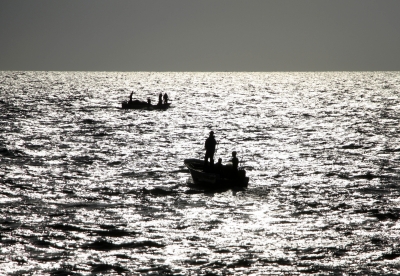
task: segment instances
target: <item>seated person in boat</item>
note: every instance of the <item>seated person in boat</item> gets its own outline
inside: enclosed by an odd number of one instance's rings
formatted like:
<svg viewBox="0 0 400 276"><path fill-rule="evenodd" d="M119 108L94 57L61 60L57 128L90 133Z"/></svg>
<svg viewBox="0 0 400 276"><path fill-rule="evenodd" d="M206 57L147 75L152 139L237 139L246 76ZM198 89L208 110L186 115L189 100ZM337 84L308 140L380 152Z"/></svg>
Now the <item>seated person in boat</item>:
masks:
<svg viewBox="0 0 400 276"><path fill-rule="evenodd" d="M233 171L233 175L235 178L244 179L246 176L246 171L243 169L239 170L238 165L239 165L239 161L237 157L236 156L236 151L233 151L232 153L232 157L233 157L231 161L232 163Z"/></svg>
<svg viewBox="0 0 400 276"><path fill-rule="evenodd" d="M236 151L233 151L232 154L232 158L229 163L223 166L222 167L221 173L220 173L223 177L236 179L238 176L241 177L241 174L240 174L238 169L239 161L236 155Z"/></svg>
<svg viewBox="0 0 400 276"><path fill-rule="evenodd" d="M215 172L219 174L222 174L223 170L222 159L220 158L219 157L218 161L215 166Z"/></svg>
<svg viewBox="0 0 400 276"><path fill-rule="evenodd" d="M133 91L132 93L131 91L129 103L131 104L132 102Z"/></svg>
<svg viewBox="0 0 400 276"><path fill-rule="evenodd" d="M151 99L149 98L147 98L147 103L150 107L151 103Z"/></svg>

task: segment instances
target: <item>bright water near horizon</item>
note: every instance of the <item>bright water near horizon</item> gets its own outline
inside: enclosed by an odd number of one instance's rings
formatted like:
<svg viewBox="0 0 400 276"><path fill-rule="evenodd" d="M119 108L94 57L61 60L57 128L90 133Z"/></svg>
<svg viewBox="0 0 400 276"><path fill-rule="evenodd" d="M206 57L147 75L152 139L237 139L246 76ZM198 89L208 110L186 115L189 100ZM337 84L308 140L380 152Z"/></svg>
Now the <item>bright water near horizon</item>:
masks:
<svg viewBox="0 0 400 276"><path fill-rule="evenodd" d="M400 72L262 73L172 73L42 72L0 72L0 275L323 275L400 275L400 140L399 136L400 102ZM251 180L247 189L205 191L188 184L189 173L182 162L186 158L203 158L203 146L210 130L214 131L219 142L217 156L228 162L232 150L236 150ZM122 100L127 100L132 90L136 99L145 100L150 96L155 103L159 92L168 93L173 107L165 111L125 110L120 109Z"/></svg>

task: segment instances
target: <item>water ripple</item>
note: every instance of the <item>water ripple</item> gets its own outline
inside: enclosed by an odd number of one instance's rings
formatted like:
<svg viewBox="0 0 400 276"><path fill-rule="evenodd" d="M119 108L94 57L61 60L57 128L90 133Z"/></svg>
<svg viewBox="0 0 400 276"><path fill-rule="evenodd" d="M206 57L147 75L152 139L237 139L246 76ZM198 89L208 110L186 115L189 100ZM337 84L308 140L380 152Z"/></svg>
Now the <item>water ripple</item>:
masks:
<svg viewBox="0 0 400 276"><path fill-rule="evenodd" d="M400 78L399 72L261 73L208 73L140 72L136 73L82 72L0 72L0 159L0 250L1 274L91 275L96 274L120 275L124 274L207 275L313 274L396 275L400 273L397 262L400 255L399 230L400 159L398 121ZM235 149L250 179L249 188L240 190L228 189L216 190L193 186L188 179L189 173L182 161L187 158L204 158L204 139L212 128L218 141L217 156L227 162ZM165 111L122 110L121 103L133 91L136 99L144 100L149 97L156 101L159 92L168 93L173 107Z"/></svg>

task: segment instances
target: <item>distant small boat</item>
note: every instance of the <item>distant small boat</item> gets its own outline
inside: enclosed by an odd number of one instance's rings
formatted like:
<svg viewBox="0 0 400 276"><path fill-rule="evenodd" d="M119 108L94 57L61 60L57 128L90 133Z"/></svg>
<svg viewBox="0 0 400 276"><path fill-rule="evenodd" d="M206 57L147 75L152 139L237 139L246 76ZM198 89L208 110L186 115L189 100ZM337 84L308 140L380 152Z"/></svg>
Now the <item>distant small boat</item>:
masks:
<svg viewBox="0 0 400 276"><path fill-rule="evenodd" d="M144 101L134 100L132 101L126 101L122 102L122 109L147 109L151 110L156 109L166 109L170 107L171 103L165 103L153 105L153 104Z"/></svg>
<svg viewBox="0 0 400 276"><path fill-rule="evenodd" d="M192 176L193 184L205 187L214 189L219 188L248 187L249 177L246 177L246 171L243 169L239 169L238 171L234 172L232 165L223 165L218 172L215 164L213 169L209 168L204 171L204 160L196 159L185 159L184 163L189 170Z"/></svg>

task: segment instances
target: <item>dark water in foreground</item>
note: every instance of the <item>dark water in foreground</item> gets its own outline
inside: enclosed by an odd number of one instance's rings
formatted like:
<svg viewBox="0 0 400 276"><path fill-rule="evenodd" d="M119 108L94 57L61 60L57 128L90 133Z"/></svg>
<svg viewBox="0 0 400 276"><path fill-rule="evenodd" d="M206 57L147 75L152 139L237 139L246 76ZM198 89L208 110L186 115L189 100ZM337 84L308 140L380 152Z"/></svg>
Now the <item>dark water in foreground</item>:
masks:
<svg viewBox="0 0 400 276"><path fill-rule="evenodd" d="M103 73L67 72L0 72L0 275L285 275L400 275L400 167L399 111L400 107L400 72L308 73ZM236 150L250 177L250 186L244 190L206 191L187 185L188 173L183 164L184 158L197 158L203 154L203 142L212 128L219 143L217 155L226 163L232 150ZM163 111L120 110L120 102L127 99L132 90L136 97L143 100L150 96L155 101L159 92L168 92L174 108Z"/></svg>

